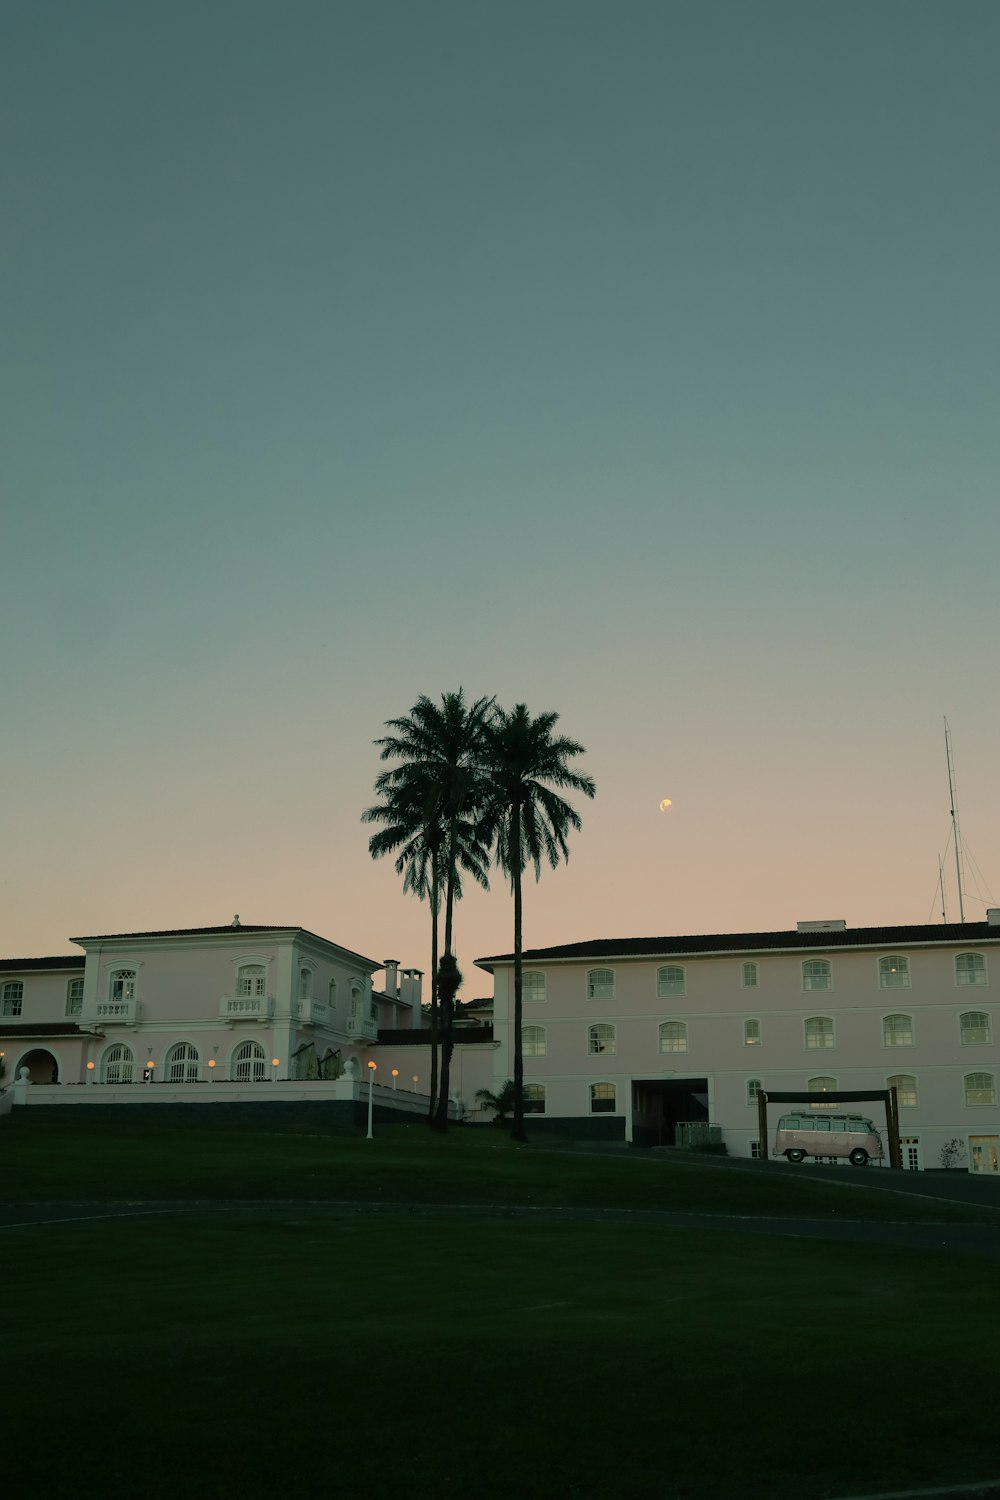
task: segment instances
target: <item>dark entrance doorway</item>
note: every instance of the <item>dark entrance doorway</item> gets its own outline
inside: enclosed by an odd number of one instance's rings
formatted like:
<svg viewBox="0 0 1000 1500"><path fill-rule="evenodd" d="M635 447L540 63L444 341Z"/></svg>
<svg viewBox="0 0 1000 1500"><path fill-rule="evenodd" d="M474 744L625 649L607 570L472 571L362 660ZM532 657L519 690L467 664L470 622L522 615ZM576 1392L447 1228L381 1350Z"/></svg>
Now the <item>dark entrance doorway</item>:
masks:
<svg viewBox="0 0 1000 1500"><path fill-rule="evenodd" d="M633 1122L633 1145L645 1147L676 1144L676 1126L683 1121L709 1121L707 1078L693 1079L633 1081L632 1090Z"/></svg>

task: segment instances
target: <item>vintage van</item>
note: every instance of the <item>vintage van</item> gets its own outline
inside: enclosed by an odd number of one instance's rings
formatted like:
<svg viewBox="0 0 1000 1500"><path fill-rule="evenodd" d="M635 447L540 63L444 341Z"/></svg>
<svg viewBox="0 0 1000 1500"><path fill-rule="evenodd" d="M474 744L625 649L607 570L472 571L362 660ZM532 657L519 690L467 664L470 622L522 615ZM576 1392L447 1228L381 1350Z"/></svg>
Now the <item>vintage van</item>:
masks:
<svg viewBox="0 0 1000 1500"><path fill-rule="evenodd" d="M865 1117L821 1113L817 1111L804 1111L798 1114L783 1116L779 1119L773 1155L784 1156L791 1162L801 1162L807 1155L819 1158L847 1157L852 1165L866 1165L870 1159L882 1160L883 1154L882 1140L873 1122Z"/></svg>

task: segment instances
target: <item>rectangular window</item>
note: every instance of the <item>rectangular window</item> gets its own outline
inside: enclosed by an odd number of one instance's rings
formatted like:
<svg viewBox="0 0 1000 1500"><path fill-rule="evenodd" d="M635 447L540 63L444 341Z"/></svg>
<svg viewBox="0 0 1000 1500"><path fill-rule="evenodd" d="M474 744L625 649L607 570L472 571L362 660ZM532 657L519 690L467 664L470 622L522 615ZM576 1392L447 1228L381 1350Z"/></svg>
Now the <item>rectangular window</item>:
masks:
<svg viewBox="0 0 1000 1500"><path fill-rule="evenodd" d="M753 961L748 961L743 963L742 968L742 986L745 988L754 988L759 987L759 975L758 964Z"/></svg>
<svg viewBox="0 0 1000 1500"><path fill-rule="evenodd" d="M75 979L69 982L67 989L67 998L66 1011L67 1015L79 1015L82 1011L84 987L84 979Z"/></svg>
<svg viewBox="0 0 1000 1500"><path fill-rule="evenodd" d="M8 982L3 985L2 1000L2 1012L4 1016L16 1017L22 1015L23 993L23 982Z"/></svg>
<svg viewBox="0 0 1000 1500"><path fill-rule="evenodd" d="M590 1107L592 1113L605 1112L615 1112L616 1106L616 1088L614 1084L591 1084L590 1091Z"/></svg>

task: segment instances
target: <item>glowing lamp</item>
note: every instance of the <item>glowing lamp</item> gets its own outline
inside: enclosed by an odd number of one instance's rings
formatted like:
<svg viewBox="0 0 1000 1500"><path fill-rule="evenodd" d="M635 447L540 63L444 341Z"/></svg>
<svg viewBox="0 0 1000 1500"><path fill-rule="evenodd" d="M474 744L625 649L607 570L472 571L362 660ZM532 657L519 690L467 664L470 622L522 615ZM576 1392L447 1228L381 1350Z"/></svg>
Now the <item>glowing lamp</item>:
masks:
<svg viewBox="0 0 1000 1500"><path fill-rule="evenodd" d="M88 1070L93 1070L95 1067L95 1063L92 1061L88 1061L86 1066Z"/></svg>
<svg viewBox="0 0 1000 1500"><path fill-rule="evenodd" d="M377 1065L374 1061L369 1061L367 1065L369 1069L373 1071L376 1069Z"/></svg>
<svg viewBox="0 0 1000 1500"><path fill-rule="evenodd" d="M208 1068L215 1068L216 1064L216 1059L209 1059L208 1064Z"/></svg>

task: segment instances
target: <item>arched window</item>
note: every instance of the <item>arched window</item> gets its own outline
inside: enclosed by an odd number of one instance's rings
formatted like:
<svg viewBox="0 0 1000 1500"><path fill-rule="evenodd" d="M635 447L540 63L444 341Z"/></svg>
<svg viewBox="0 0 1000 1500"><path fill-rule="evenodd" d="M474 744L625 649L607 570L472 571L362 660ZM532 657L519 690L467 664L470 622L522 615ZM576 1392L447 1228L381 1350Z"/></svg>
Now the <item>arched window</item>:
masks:
<svg viewBox="0 0 1000 1500"><path fill-rule="evenodd" d="M684 995L686 991L686 975L684 966L671 965L662 967L657 970L657 997L661 998L676 995Z"/></svg>
<svg viewBox="0 0 1000 1500"><path fill-rule="evenodd" d="M832 989L832 971L830 961L821 959L816 959L803 962L802 967L802 991L828 991Z"/></svg>
<svg viewBox="0 0 1000 1500"><path fill-rule="evenodd" d="M136 970L127 968L111 971L109 997L112 1002L127 1002L135 999L136 981Z"/></svg>
<svg viewBox="0 0 1000 1500"><path fill-rule="evenodd" d="M523 1087L523 1106L525 1114L545 1114L545 1085L537 1083L526 1083Z"/></svg>
<svg viewBox="0 0 1000 1500"><path fill-rule="evenodd" d="M745 1045L756 1045L760 1043L761 1039L761 1029L759 1020L753 1018L744 1020L744 1037Z"/></svg>
<svg viewBox="0 0 1000 1500"><path fill-rule="evenodd" d="M835 1032L832 1018L821 1016L807 1018L804 1024L805 1034L805 1042L807 1049L833 1049L835 1042Z"/></svg>
<svg viewBox="0 0 1000 1500"><path fill-rule="evenodd" d="M299 998L304 1000L311 998L312 990L312 969L306 966L302 966L299 971Z"/></svg>
<svg viewBox="0 0 1000 1500"><path fill-rule="evenodd" d="M897 1099L899 1106L907 1108L916 1107L918 1102L916 1076L904 1073L891 1076L887 1078L887 1088L895 1087L897 1091Z"/></svg>
<svg viewBox="0 0 1000 1500"><path fill-rule="evenodd" d="M878 971L880 988L908 988L910 984L909 961L906 956L898 955L889 955L879 959Z"/></svg>
<svg viewBox="0 0 1000 1500"><path fill-rule="evenodd" d="M595 1083L590 1085L590 1113L615 1112L616 1108L616 1086L611 1083Z"/></svg>
<svg viewBox="0 0 1000 1500"><path fill-rule="evenodd" d="M522 974L522 1000L527 1001L544 1001L546 997L546 977L544 973L537 971L529 971Z"/></svg>
<svg viewBox="0 0 1000 1500"><path fill-rule="evenodd" d="M264 1049L256 1040L246 1040L238 1046L233 1056L233 1078L238 1081L263 1081L266 1076L266 1066Z"/></svg>
<svg viewBox="0 0 1000 1500"><path fill-rule="evenodd" d="M588 1032L588 1052L592 1054L605 1053L616 1054L616 1034L614 1025L602 1024L590 1025Z"/></svg>
<svg viewBox="0 0 1000 1500"><path fill-rule="evenodd" d="M337 984L336 979L330 979L328 989L328 1003L331 1011L335 1008L337 996Z"/></svg>
<svg viewBox="0 0 1000 1500"><path fill-rule="evenodd" d="M976 952L957 953L955 960L956 983L961 986L982 986L987 983L986 964L984 956Z"/></svg>
<svg viewBox="0 0 1000 1500"><path fill-rule="evenodd" d="M237 996L252 996L263 997L265 993L265 966L258 964L244 964L238 970L236 992Z"/></svg>
<svg viewBox="0 0 1000 1500"><path fill-rule="evenodd" d="M69 981L67 986L66 1015L77 1015L82 1013L84 989L84 981L81 977Z"/></svg>
<svg viewBox="0 0 1000 1500"><path fill-rule="evenodd" d="M107 1084L131 1084L133 1076L134 1057L130 1047L124 1043L117 1043L106 1050L103 1056L101 1066L101 1082Z"/></svg>
<svg viewBox="0 0 1000 1500"><path fill-rule="evenodd" d="M994 1105L996 1101L995 1079L993 1074L984 1072L977 1072L965 1075L964 1083L965 1091L965 1102L967 1106L986 1105Z"/></svg>
<svg viewBox="0 0 1000 1500"><path fill-rule="evenodd" d="M990 1045L992 1040L990 1015L985 1012L974 1011L963 1013L960 1017L960 1036L962 1045Z"/></svg>
<svg viewBox="0 0 1000 1500"><path fill-rule="evenodd" d="M659 1024L659 1050L661 1054L676 1053L686 1053L688 1049L687 1027L686 1023L679 1021L669 1021Z"/></svg>
<svg viewBox="0 0 1000 1500"><path fill-rule="evenodd" d="M807 1085L809 1094L823 1094L837 1090L837 1081L835 1077L829 1076L816 1076L809 1079ZM820 1099L811 1100L811 1108L835 1108L837 1101L824 1101Z"/></svg>
<svg viewBox="0 0 1000 1500"><path fill-rule="evenodd" d="M911 1015L900 1013L895 1013L883 1017L883 1042L886 1047L897 1046L912 1046L914 1042L913 1022Z"/></svg>
<svg viewBox="0 0 1000 1500"><path fill-rule="evenodd" d="M762 1089L762 1080L755 1078L747 1079L746 1090L746 1102L748 1106L755 1106L758 1101L758 1097Z"/></svg>
<svg viewBox="0 0 1000 1500"><path fill-rule="evenodd" d="M742 987L747 988L754 988L759 987L759 971L758 964L754 961L747 961L742 964Z"/></svg>
<svg viewBox="0 0 1000 1500"><path fill-rule="evenodd" d="M615 977L613 969L598 968L588 972L588 999L615 998Z"/></svg>
<svg viewBox="0 0 1000 1500"><path fill-rule="evenodd" d="M530 1025L522 1027L522 1055L527 1056L542 1056L546 1054L547 1045L545 1028L537 1025Z"/></svg>
<svg viewBox="0 0 1000 1500"><path fill-rule="evenodd" d="M22 1015L23 995L23 982L8 982L3 985L2 1000L2 1015L15 1017Z"/></svg>
<svg viewBox="0 0 1000 1500"><path fill-rule="evenodd" d="M199 1056L197 1048L192 1043L180 1042L170 1048L165 1058L167 1081L173 1083L198 1082L198 1072Z"/></svg>

